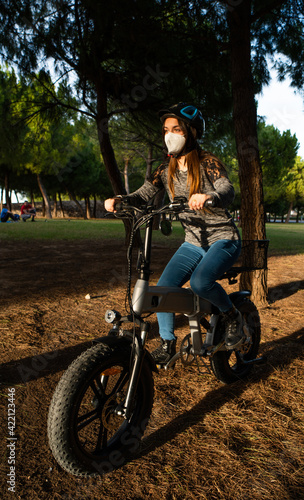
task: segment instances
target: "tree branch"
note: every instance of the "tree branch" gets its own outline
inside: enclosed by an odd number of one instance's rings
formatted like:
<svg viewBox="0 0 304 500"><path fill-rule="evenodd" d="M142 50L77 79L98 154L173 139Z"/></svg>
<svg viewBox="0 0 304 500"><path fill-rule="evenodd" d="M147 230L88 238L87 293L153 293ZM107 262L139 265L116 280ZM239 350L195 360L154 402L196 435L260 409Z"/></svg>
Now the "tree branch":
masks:
<svg viewBox="0 0 304 500"><path fill-rule="evenodd" d="M274 9L280 7L282 4L287 3L283 0L273 0L273 1L268 4L268 5L263 7L259 9L256 13L252 14L251 19L251 23L252 23L261 18L269 13Z"/></svg>

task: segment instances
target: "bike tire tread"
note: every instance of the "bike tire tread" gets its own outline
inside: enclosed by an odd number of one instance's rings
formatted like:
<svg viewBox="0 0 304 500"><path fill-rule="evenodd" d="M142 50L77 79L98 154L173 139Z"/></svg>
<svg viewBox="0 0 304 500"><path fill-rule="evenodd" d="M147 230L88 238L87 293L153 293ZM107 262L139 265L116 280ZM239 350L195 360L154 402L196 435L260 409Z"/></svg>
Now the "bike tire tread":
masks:
<svg viewBox="0 0 304 500"><path fill-rule="evenodd" d="M254 365L240 365L240 369L233 370L229 365L228 360L231 351L220 351L216 353L210 361L212 370L217 379L226 384L230 384L238 380L246 378L250 373ZM253 359L257 356L260 342L261 332L261 328L258 310L252 301L246 298L238 308L242 314L250 314L254 320L254 336L253 345L249 355L243 357L247 360ZM215 338L216 342L220 342L222 334L223 333L217 332L219 337Z"/></svg>
<svg viewBox="0 0 304 500"><path fill-rule="evenodd" d="M95 366L116 355L128 357L130 354L130 343L116 338L116 342L111 341L109 346L107 343L100 342L84 352L76 358L61 378L55 390L49 411L47 431L50 447L56 460L63 469L75 476L82 477L93 477L101 475L94 467L89 468L79 456L75 456L75 452L71 448L69 436L69 415L74 403L77 398L77 389L84 383L86 378ZM152 386L152 399L150 407L146 411L146 418L149 418L152 409L154 390ZM152 383L153 385L153 378L151 372Z"/></svg>

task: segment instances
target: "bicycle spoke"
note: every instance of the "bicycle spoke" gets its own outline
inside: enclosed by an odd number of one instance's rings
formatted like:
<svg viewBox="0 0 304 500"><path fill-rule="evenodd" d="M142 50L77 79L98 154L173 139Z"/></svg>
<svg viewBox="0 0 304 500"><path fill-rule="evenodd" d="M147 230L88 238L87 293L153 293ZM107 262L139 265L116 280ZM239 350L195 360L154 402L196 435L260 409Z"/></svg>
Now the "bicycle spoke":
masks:
<svg viewBox="0 0 304 500"><path fill-rule="evenodd" d="M124 369L121 373L114 386L108 396L110 396L114 394L123 388L128 378L128 373L126 369Z"/></svg>
<svg viewBox="0 0 304 500"><path fill-rule="evenodd" d="M102 397L105 397L105 392L104 387L103 387L99 378L100 377L97 377L90 382L90 386L96 397L99 399Z"/></svg>
<svg viewBox="0 0 304 500"><path fill-rule="evenodd" d="M93 409L93 410L85 414L78 417L77 420L77 430L78 432L90 424L99 417L98 414L97 409Z"/></svg>
<svg viewBox="0 0 304 500"><path fill-rule="evenodd" d="M96 453L107 446L107 438L108 430L103 425L102 420L101 420L96 444L94 452Z"/></svg>

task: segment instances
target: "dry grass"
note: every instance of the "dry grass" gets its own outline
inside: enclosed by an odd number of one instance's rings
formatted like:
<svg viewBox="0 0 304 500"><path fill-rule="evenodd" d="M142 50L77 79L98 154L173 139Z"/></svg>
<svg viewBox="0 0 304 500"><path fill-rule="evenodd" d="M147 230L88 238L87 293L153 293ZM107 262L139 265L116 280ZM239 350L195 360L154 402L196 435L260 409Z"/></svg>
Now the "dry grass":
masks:
<svg viewBox="0 0 304 500"><path fill-rule="evenodd" d="M288 257L270 258L269 283L272 303L260 310L263 330L261 352L267 355L267 364L255 366L249 379L226 386L217 381L212 374L199 371L194 367L184 369L179 363L175 369L155 376L155 400L151 419L140 450L126 465L101 479L84 480L75 478L62 471L53 460L46 438L46 417L52 393L62 371L91 338L107 333L102 314L109 304L118 307L124 295L124 286L103 286L95 281L91 289L97 295L102 290L102 298L85 302L81 277L73 276L73 287L64 295L54 288L42 291L39 298L21 301L0 312L0 323L2 338L2 376L16 387L16 399L18 438L18 469L16 495L7 493L5 448L1 449L2 499L60 500L100 500L198 500L298 500L304 498L304 382L303 359L304 348L303 303L304 294L300 271L304 263L304 256L295 256L291 262ZM57 349L57 355L43 366L43 358L35 358L35 375L25 383L18 383L18 366L33 367L33 357ZM179 320L177 334L180 341L188 332L185 321ZM4 444L6 436L5 408L6 400L2 398L3 409L1 426ZM157 342L154 322L149 344L152 349ZM6 386L1 391L5 396ZM90 279L87 272L87 286Z"/></svg>

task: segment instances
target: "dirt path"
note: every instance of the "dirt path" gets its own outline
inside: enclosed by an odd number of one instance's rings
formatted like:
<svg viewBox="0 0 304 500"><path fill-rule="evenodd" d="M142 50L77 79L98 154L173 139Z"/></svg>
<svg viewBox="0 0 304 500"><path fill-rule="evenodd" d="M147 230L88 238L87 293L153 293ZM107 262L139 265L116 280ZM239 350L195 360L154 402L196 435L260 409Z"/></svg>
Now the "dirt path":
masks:
<svg viewBox="0 0 304 500"><path fill-rule="evenodd" d="M91 242L37 242L25 252L20 243L9 244L1 250L1 303L0 320L1 342L1 471L1 498L54 499L194 499L288 499L299 498L304 485L303 470L303 438L304 426L303 403L303 349L304 255L269 258L269 305L260 310L263 332L261 351L268 355L267 367L256 367L249 382L223 386L212 375L199 373L192 368L186 371L180 365L170 374L162 373L155 378L156 394L152 417L140 455L121 469L111 473L103 479L84 481L68 475L53 460L46 437L46 423L48 407L54 389L64 369L94 338L106 334L108 329L103 318L107 307L123 310L126 276L125 250L117 241ZM7 452L8 422L7 409L9 388L15 388L16 432L16 485L14 493L8 490L7 475L9 471ZM156 248L154 255L154 281L170 256L167 250ZM177 333L180 341L187 332L185 321L179 319ZM152 348L157 342L156 320L152 319L153 326L149 344ZM92 300L84 299L89 292Z"/></svg>

